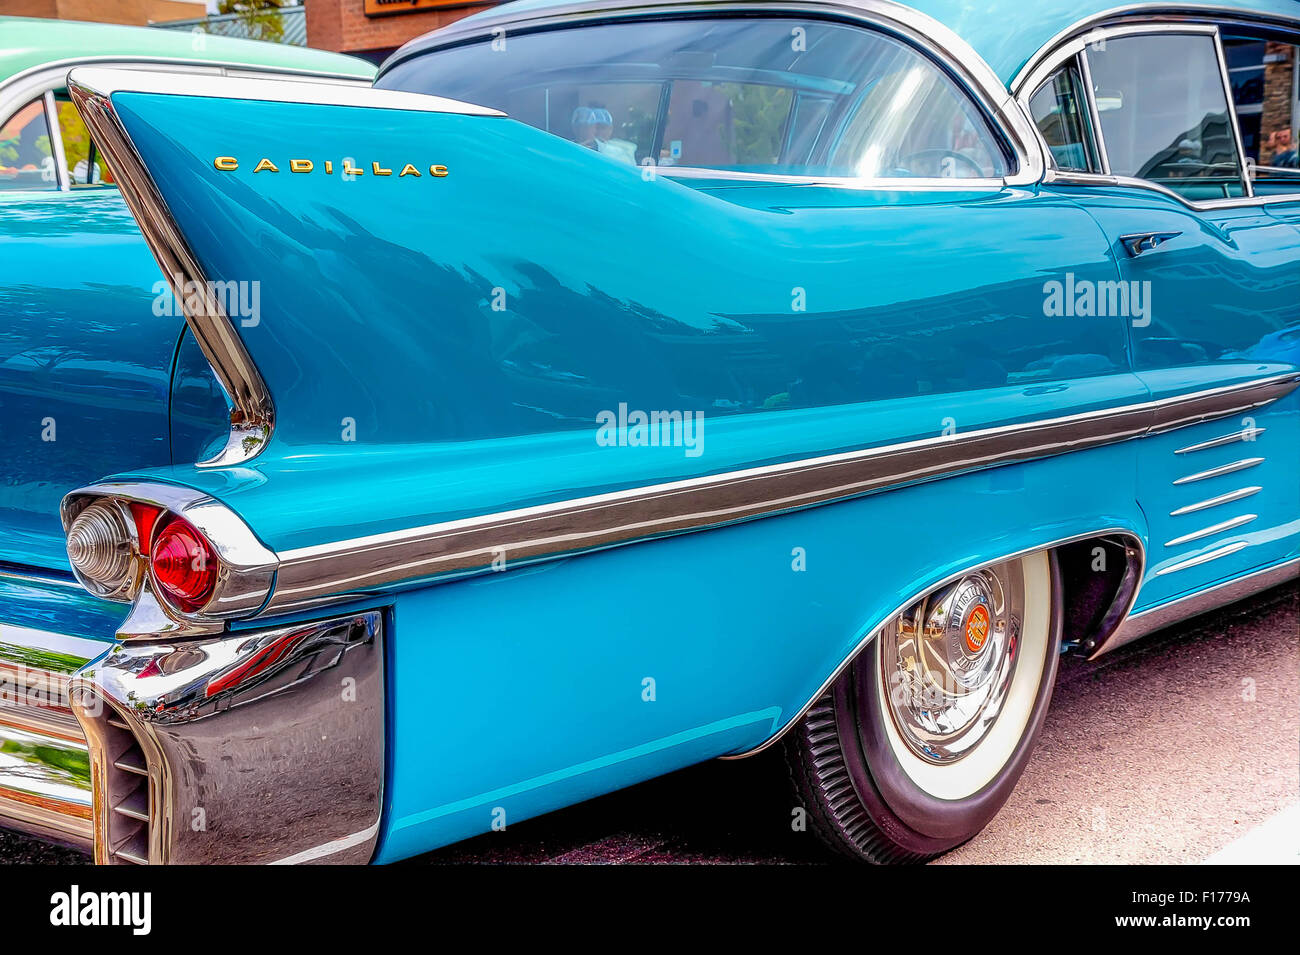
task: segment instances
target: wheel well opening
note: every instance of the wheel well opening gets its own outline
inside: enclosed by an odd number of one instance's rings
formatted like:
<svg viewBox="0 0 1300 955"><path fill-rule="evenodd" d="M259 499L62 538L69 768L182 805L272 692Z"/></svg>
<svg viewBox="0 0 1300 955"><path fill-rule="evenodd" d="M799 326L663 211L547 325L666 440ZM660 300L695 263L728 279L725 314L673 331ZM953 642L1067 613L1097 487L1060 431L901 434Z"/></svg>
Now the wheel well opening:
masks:
<svg viewBox="0 0 1300 955"><path fill-rule="evenodd" d="M1063 647L1069 651L1090 653L1103 643L1125 618L1135 596L1142 569L1141 545L1137 538L1126 535L1110 534L1068 543L1056 549L1063 587L1064 613Z"/></svg>

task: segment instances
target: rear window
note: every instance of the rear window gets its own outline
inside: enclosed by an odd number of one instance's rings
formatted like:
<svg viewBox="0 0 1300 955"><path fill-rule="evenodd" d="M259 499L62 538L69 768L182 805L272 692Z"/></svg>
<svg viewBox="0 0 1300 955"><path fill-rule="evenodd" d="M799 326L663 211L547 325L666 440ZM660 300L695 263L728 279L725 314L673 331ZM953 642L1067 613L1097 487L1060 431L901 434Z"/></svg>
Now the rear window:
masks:
<svg viewBox="0 0 1300 955"><path fill-rule="evenodd" d="M1008 168L995 136L970 98L934 63L896 40L861 28L821 21L744 18L665 20L585 26L490 39L419 55L394 66L376 81L377 87L441 95L502 110L515 119L627 163L778 174L879 178L1003 178Z"/></svg>

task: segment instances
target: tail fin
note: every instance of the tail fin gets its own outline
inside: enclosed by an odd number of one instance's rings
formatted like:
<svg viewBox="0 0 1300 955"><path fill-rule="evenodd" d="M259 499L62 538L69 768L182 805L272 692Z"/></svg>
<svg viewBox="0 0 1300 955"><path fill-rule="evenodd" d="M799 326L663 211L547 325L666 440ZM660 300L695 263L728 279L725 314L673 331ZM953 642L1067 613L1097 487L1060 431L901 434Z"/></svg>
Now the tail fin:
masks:
<svg viewBox="0 0 1300 955"><path fill-rule="evenodd" d="M258 454L272 435L291 446L336 442L349 421L366 443L410 444L591 428L599 413L623 404L645 409L758 407L796 378L773 343L799 333L794 316L772 305L789 299L790 278L857 266L847 259L829 260L800 240L786 209L754 209L621 161L480 107L417 94L296 82L208 78L86 68L71 73L72 92L233 405L231 443L208 464L231 464ZM755 315L764 332L729 315ZM716 394L737 396L724 407Z"/></svg>

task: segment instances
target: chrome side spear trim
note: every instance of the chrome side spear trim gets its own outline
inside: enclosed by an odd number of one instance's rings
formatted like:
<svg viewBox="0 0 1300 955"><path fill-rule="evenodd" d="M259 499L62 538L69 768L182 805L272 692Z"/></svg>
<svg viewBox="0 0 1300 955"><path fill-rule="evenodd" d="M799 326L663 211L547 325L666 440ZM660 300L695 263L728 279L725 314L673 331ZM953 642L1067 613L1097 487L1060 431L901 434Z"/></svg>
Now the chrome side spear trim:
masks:
<svg viewBox="0 0 1300 955"><path fill-rule="evenodd" d="M410 586L486 570L496 560L505 559L511 566L732 523L839 501L894 487L1109 444L1252 409L1286 395L1300 385L1300 373L1289 373L1178 396L1096 411L929 438L564 501L289 550L281 552L274 592L260 614L275 613L338 599L342 595L398 585Z"/></svg>

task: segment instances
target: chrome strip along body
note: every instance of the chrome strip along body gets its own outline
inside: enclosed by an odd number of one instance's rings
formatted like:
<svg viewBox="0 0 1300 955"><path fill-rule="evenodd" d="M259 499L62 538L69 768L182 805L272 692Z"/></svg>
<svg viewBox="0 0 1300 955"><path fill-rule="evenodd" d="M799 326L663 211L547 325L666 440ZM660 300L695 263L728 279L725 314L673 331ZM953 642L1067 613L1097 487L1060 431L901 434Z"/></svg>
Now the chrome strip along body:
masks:
<svg viewBox="0 0 1300 955"><path fill-rule="evenodd" d="M85 67L72 70L68 78L69 94L116 177L123 196L184 313L190 329L232 405L229 436L223 450L199 466L216 467L245 463L263 450L273 434L275 414L272 397L258 369L197 262L112 105L111 96L119 91L305 103L500 116L496 111L429 96L382 91L352 85L158 73Z"/></svg>
<svg viewBox="0 0 1300 955"><path fill-rule="evenodd" d="M1300 373L1288 373L1254 381L1109 409L949 435L570 500L279 552L275 588L262 613L277 613L383 587L426 583L438 578L485 571L502 558L514 565L742 521L839 501L890 488L1131 439L1253 409L1284 396L1300 385Z"/></svg>

